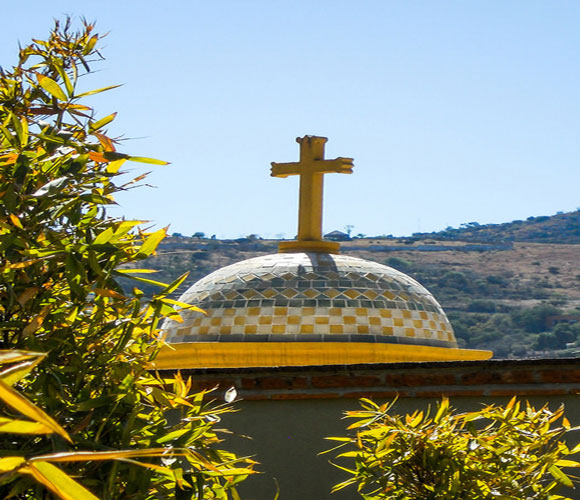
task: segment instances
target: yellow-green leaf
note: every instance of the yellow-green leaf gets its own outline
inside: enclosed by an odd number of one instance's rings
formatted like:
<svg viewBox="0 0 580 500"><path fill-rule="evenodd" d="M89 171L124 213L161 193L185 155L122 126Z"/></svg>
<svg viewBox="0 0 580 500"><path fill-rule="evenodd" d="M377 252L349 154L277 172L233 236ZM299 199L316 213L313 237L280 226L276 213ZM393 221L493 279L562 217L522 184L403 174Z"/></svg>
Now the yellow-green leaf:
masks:
<svg viewBox="0 0 580 500"><path fill-rule="evenodd" d="M90 124L89 125L89 131L94 131L98 130L114 120L117 114L116 112L113 113L97 121Z"/></svg>
<svg viewBox="0 0 580 500"><path fill-rule="evenodd" d="M46 354L31 351L15 350L0 350L0 365L4 364L24 361L36 358L43 358Z"/></svg>
<svg viewBox="0 0 580 500"><path fill-rule="evenodd" d="M39 83L42 88L48 92L54 97L59 100L63 101L67 101L67 96L58 84L57 82L46 76L39 74L38 73L37 78Z"/></svg>
<svg viewBox="0 0 580 500"><path fill-rule="evenodd" d="M96 94L103 92L120 87L122 85L112 85L114 86L109 86L94 90L79 94L75 96L76 99Z"/></svg>
<svg viewBox="0 0 580 500"><path fill-rule="evenodd" d="M6 457L0 458L0 472L1 474L12 471L18 468L27 461L24 457L8 456L10 457Z"/></svg>
<svg viewBox="0 0 580 500"><path fill-rule="evenodd" d="M170 163L168 162L152 158L144 157L133 156L129 156L127 159L130 161L159 165L167 165Z"/></svg>
<svg viewBox="0 0 580 500"><path fill-rule="evenodd" d="M138 268L132 268L130 269L117 269L116 272L123 274L140 274L155 273L160 272L157 270L141 268L137 269Z"/></svg>
<svg viewBox="0 0 580 500"><path fill-rule="evenodd" d="M557 461L555 465L559 467L580 467L580 463L579 462L565 459L562 459Z"/></svg>
<svg viewBox="0 0 580 500"><path fill-rule="evenodd" d="M166 228L163 228L149 235L139 249L138 254L140 256L148 256L152 254L155 250L160 242L165 238L166 234Z"/></svg>
<svg viewBox="0 0 580 500"><path fill-rule="evenodd" d="M51 429L55 433L60 435L69 442L73 442L72 441L67 432L55 421L48 415L25 398L11 387L1 380L0 381L0 399L9 406L13 408L34 421L43 423Z"/></svg>
<svg viewBox="0 0 580 500"><path fill-rule="evenodd" d="M44 424L39 422L33 422L21 420L15 420L3 417L0 417L0 433L27 434L52 434L53 430Z"/></svg>
<svg viewBox="0 0 580 500"><path fill-rule="evenodd" d="M20 469L24 472L31 474L38 482L42 484L51 491L58 497L64 500L99 500L98 498L64 472L55 466L49 463L40 461L35 463L29 462L27 467Z"/></svg>
<svg viewBox="0 0 580 500"><path fill-rule="evenodd" d="M564 473L557 467L557 466L553 465L549 468L550 475L551 474L557 482L564 485L569 487L573 487L573 484L569 477Z"/></svg>
<svg viewBox="0 0 580 500"><path fill-rule="evenodd" d="M0 372L0 379L10 386L12 386L19 381L31 371L42 359L42 356L34 360L22 362L8 368Z"/></svg>

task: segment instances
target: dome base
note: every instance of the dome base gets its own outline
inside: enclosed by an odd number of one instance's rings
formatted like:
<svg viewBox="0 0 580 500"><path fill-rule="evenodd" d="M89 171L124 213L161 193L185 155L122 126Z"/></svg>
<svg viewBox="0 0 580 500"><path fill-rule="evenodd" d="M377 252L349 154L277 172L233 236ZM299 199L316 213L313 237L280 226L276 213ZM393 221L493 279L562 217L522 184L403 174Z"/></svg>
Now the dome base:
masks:
<svg viewBox="0 0 580 500"><path fill-rule="evenodd" d="M336 242L320 240L313 241L307 240L294 240L290 241L279 241L278 248L279 253L301 253L303 252L308 253L312 252L315 253L338 254L340 253L340 244Z"/></svg>
<svg viewBox="0 0 580 500"><path fill-rule="evenodd" d="M329 365L434 361L466 361L491 359L493 353L489 351L415 345L359 343L331 342L302 342L252 343L192 342L190 343L173 343L164 347L152 364L152 368L160 370L171 369L221 368Z"/></svg>

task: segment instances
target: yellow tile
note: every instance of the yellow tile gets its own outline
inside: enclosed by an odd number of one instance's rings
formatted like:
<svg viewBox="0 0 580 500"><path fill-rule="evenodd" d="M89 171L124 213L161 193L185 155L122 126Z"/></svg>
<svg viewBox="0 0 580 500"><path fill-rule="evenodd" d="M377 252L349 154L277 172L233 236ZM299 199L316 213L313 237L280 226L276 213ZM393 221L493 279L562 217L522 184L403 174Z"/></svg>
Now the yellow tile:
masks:
<svg viewBox="0 0 580 500"><path fill-rule="evenodd" d="M409 296L403 292L399 294L399 296L402 300L407 301L409 300Z"/></svg>
<svg viewBox="0 0 580 500"><path fill-rule="evenodd" d="M232 308L229 308L224 310L224 316L226 317L230 317L235 316L236 310Z"/></svg>
<svg viewBox="0 0 580 500"><path fill-rule="evenodd" d="M372 300L376 298L378 295L378 293L372 290L368 290L363 293L363 295L366 297Z"/></svg>
<svg viewBox="0 0 580 500"><path fill-rule="evenodd" d="M324 316L320 317L315 317L315 324L328 324L329 322L329 318L327 317L323 317Z"/></svg>
<svg viewBox="0 0 580 500"><path fill-rule="evenodd" d="M199 326L201 323L203 318L199 317L197 318L195 318L192 322L192 326Z"/></svg>
<svg viewBox="0 0 580 500"><path fill-rule="evenodd" d="M330 333L337 334L342 334L343 332L343 325L330 325Z"/></svg>
<svg viewBox="0 0 580 500"><path fill-rule="evenodd" d="M314 315L315 313L315 308L311 307L304 307L302 310L302 315L306 316L309 315Z"/></svg>
<svg viewBox="0 0 580 500"><path fill-rule="evenodd" d="M299 316L288 316L287 323L290 324L300 324L301 320L301 317Z"/></svg>
<svg viewBox="0 0 580 500"><path fill-rule="evenodd" d="M264 291L261 294L267 298L270 298L278 294L278 292L272 289L268 289Z"/></svg>
<svg viewBox="0 0 580 500"><path fill-rule="evenodd" d="M300 328L300 333L313 333L314 331L314 325L306 325L302 324Z"/></svg>
<svg viewBox="0 0 580 500"><path fill-rule="evenodd" d="M211 326L219 326L221 323L221 318L217 317L218 318L210 318L210 322Z"/></svg>
<svg viewBox="0 0 580 500"><path fill-rule="evenodd" d="M341 293L334 289L330 289L322 293L331 298L333 298L340 294Z"/></svg>
<svg viewBox="0 0 580 500"><path fill-rule="evenodd" d="M330 308L329 311L329 315L332 316L340 316L342 315L342 311L341 308Z"/></svg>
<svg viewBox="0 0 580 500"><path fill-rule="evenodd" d="M352 290L348 290L342 293L352 299L354 299L360 296L360 294L358 291Z"/></svg>
<svg viewBox="0 0 580 500"><path fill-rule="evenodd" d="M391 318L392 316L392 311L391 311L387 309L381 309L380 312L380 316L384 318Z"/></svg>
<svg viewBox="0 0 580 500"><path fill-rule="evenodd" d="M199 329L199 334L207 334L209 330L209 327L207 326L201 326Z"/></svg>
<svg viewBox="0 0 580 500"><path fill-rule="evenodd" d="M381 323L381 319L378 317L370 317L369 319L369 323L372 325L380 325Z"/></svg>
<svg viewBox="0 0 580 500"><path fill-rule="evenodd" d="M248 313L246 313L250 316L255 316L260 315L261 311L261 308L259 307L252 307L248 308Z"/></svg>
<svg viewBox="0 0 580 500"><path fill-rule="evenodd" d="M185 327L183 328L179 328L176 333L178 336L185 335L189 334L190 333L190 329L189 327Z"/></svg>
<svg viewBox="0 0 580 500"><path fill-rule="evenodd" d="M424 311L422 311L418 314L420 314L420 318L424 320L427 320L428 318L428 314Z"/></svg>
<svg viewBox="0 0 580 500"><path fill-rule="evenodd" d="M413 319L413 324L415 328L422 328L423 326L423 322L424 321L415 319L414 321Z"/></svg>
<svg viewBox="0 0 580 500"><path fill-rule="evenodd" d="M360 333L369 333L369 329L368 325L358 325L357 328L357 332Z"/></svg>
<svg viewBox="0 0 580 500"><path fill-rule="evenodd" d="M384 291L382 295L387 298L391 300L393 300L395 298L395 294L389 291Z"/></svg>
<svg viewBox="0 0 580 500"><path fill-rule="evenodd" d="M355 324L356 322L356 317L352 316L344 316L344 318L343 319L345 324Z"/></svg>
<svg viewBox="0 0 580 500"><path fill-rule="evenodd" d="M274 310L274 314L277 315L287 315L288 313L288 308L286 307L275 307Z"/></svg>
<svg viewBox="0 0 580 500"><path fill-rule="evenodd" d="M303 292L303 293L306 297L311 298L313 298L319 295L319 292L315 290L311 289L309 289Z"/></svg>
<svg viewBox="0 0 580 500"><path fill-rule="evenodd" d="M270 316L261 316L259 319L259 324L265 325L266 324L271 324L272 322L272 317Z"/></svg>
<svg viewBox="0 0 580 500"><path fill-rule="evenodd" d="M393 327L388 327L384 326L386 327L382 327L382 333L386 335L393 335L394 332Z"/></svg>
<svg viewBox="0 0 580 500"><path fill-rule="evenodd" d="M366 308L356 308L355 313L358 316L367 316L368 314L368 309Z"/></svg>
<svg viewBox="0 0 580 500"><path fill-rule="evenodd" d="M273 325L272 328L272 333L281 334L285 333L286 329L285 325Z"/></svg>
<svg viewBox="0 0 580 500"><path fill-rule="evenodd" d="M415 329L413 328L405 328L405 335L408 337L415 337L416 335Z"/></svg>
<svg viewBox="0 0 580 500"><path fill-rule="evenodd" d="M230 334L231 332L232 327L230 326L222 326L220 329L220 334Z"/></svg>
<svg viewBox="0 0 580 500"><path fill-rule="evenodd" d="M437 335L438 339L440 340L444 340L443 336L443 332L439 331L438 330Z"/></svg>
<svg viewBox="0 0 580 500"><path fill-rule="evenodd" d="M429 323L429 327L433 329L436 329L436 325L435 321L430 321Z"/></svg>
<svg viewBox="0 0 580 500"><path fill-rule="evenodd" d="M399 318L394 318L393 322L394 324L394 326L401 327L403 326L403 319Z"/></svg>
<svg viewBox="0 0 580 500"><path fill-rule="evenodd" d="M257 325L246 325L244 329L244 333L247 334L253 334L257 333Z"/></svg>
<svg viewBox="0 0 580 500"><path fill-rule="evenodd" d="M238 316L234 318L234 324L237 325L244 325L245 323L245 317L241 316Z"/></svg>
<svg viewBox="0 0 580 500"><path fill-rule="evenodd" d="M403 310L402 313L403 318L411 318L412 316L412 315L411 311L407 310Z"/></svg>

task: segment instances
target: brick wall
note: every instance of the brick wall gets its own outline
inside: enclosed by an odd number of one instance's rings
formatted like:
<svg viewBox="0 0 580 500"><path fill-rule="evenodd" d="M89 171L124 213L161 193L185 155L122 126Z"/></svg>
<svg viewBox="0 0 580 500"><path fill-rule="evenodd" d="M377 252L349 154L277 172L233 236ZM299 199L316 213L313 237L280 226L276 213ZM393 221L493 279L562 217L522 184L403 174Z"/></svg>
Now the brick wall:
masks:
<svg viewBox="0 0 580 500"><path fill-rule="evenodd" d="M572 395L580 393L580 359L534 359L530 360L495 360L485 361L405 363L294 367L222 369L203 369L182 371L183 375L192 377L196 389L219 386L221 392L235 386L239 397L247 401L258 400L327 399L370 397L383 398L400 397L423 398L446 396L489 396L493 397L517 395L526 396L547 396Z"/></svg>

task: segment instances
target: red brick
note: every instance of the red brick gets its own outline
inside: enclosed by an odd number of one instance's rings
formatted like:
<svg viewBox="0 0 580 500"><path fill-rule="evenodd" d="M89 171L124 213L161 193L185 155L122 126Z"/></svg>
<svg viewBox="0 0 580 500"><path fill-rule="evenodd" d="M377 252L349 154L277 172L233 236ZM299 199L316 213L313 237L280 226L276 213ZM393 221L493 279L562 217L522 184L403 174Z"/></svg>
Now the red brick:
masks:
<svg viewBox="0 0 580 500"><path fill-rule="evenodd" d="M436 373L425 373L417 374L404 373L400 374L386 374L385 379L386 385L393 386L413 387L426 386L454 385L457 383L455 375L450 373L446 374Z"/></svg>
<svg viewBox="0 0 580 500"><path fill-rule="evenodd" d="M374 376L354 376L335 375L333 376L313 376L311 379L312 386L318 388L363 387L374 387L383 385L380 377Z"/></svg>
<svg viewBox="0 0 580 500"><path fill-rule="evenodd" d="M539 377L542 382L549 383L580 383L580 370L576 369L571 369L569 370L543 370L539 372Z"/></svg>
<svg viewBox="0 0 580 500"><path fill-rule="evenodd" d="M467 385L480 385L495 384L499 384L503 383L502 378L502 374L497 372L491 371L478 371L476 372L462 374L460 378L460 383Z"/></svg>

